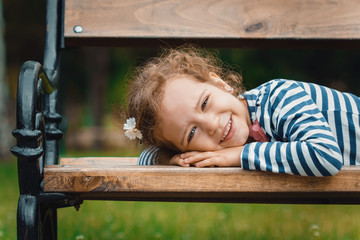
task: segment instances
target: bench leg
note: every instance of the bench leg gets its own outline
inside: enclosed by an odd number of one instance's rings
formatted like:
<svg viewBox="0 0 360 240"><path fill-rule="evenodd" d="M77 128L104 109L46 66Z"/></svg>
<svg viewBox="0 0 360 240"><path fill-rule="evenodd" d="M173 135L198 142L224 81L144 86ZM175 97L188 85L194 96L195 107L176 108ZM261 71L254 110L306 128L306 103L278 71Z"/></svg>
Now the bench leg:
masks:
<svg viewBox="0 0 360 240"><path fill-rule="evenodd" d="M21 195L19 199L18 205L17 220L17 238L18 240L27 239L39 239L39 235L38 226L39 225L38 218L38 212L37 201L36 197L29 195Z"/></svg>
<svg viewBox="0 0 360 240"><path fill-rule="evenodd" d="M40 233L42 237L41 239L46 240L56 240L57 238L57 209L50 208L45 206L41 206L40 209L40 214L41 226Z"/></svg>
<svg viewBox="0 0 360 240"><path fill-rule="evenodd" d="M57 240L57 209L49 207L45 204L40 205L36 197L29 195L21 195L19 199L18 207L17 220L17 240L34 240L38 239L45 240Z"/></svg>

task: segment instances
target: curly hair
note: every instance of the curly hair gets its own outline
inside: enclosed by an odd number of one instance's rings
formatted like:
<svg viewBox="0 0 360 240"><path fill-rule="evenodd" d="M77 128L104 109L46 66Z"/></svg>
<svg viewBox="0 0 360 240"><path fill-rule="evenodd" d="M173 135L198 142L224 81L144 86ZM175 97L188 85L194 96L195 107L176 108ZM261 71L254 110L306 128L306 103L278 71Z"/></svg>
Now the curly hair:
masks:
<svg viewBox="0 0 360 240"><path fill-rule="evenodd" d="M218 75L234 89L234 95L238 95L244 92L242 82L242 78L241 74L224 67L222 62L212 53L208 51L190 46L182 47L174 49L167 49L163 50L159 57L152 58L147 63L136 70L130 82L127 99L128 105L127 113L128 117L135 117L137 122L137 127L141 132L143 136L143 142L147 145L152 145L177 151L170 143L163 142L157 135L156 132L160 120L159 115L160 107L164 93L164 86L166 82L184 75L189 76L200 82L210 82L209 73L213 72Z"/></svg>

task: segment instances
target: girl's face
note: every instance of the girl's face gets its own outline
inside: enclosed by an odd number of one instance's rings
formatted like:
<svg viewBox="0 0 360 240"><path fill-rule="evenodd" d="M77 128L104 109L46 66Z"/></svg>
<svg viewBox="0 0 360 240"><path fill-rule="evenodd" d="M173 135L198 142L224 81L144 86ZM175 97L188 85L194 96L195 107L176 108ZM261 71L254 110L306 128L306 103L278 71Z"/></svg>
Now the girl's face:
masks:
<svg viewBox="0 0 360 240"><path fill-rule="evenodd" d="M222 88L209 83L202 83L195 80L188 76L181 76L166 83L164 87L164 96L161 105L159 134L162 139L170 142L182 152L191 151L210 151L230 147L244 145L248 139L251 122L247 106L246 100L240 100ZM225 84L220 78L221 83ZM217 85L221 85L218 81Z"/></svg>

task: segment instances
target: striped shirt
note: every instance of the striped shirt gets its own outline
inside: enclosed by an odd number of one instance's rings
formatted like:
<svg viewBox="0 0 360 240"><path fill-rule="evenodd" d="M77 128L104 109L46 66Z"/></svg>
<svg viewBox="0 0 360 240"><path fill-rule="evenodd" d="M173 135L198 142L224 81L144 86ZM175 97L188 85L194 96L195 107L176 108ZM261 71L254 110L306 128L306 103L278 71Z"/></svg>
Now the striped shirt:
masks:
<svg viewBox="0 0 360 240"><path fill-rule="evenodd" d="M140 165L154 165L158 164L158 160L157 158L159 151L159 149L158 148L154 146L151 146L142 151L138 159L137 164Z"/></svg>
<svg viewBox="0 0 360 240"><path fill-rule="evenodd" d="M268 138L270 142L253 142L245 145L241 154L241 164L244 169L266 171L307 176L329 176L337 174L343 165L360 165L360 146L358 152L356 147L360 145L360 98L348 93L344 93L322 86L310 83L299 82L288 80L276 79L263 84L256 88L246 92L243 95L247 101L251 122L258 121ZM144 150L139 159L139 163L144 162L153 162L156 158L156 148L151 148L152 154L146 154L147 160L142 159L149 150Z"/></svg>

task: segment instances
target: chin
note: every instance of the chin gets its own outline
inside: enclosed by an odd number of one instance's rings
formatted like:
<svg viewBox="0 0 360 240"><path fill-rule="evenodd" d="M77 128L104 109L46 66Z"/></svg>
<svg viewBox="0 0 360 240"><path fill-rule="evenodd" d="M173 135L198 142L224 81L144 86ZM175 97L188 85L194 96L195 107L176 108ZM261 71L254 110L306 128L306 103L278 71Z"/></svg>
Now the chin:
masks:
<svg viewBox="0 0 360 240"><path fill-rule="evenodd" d="M247 141L247 138L241 137L241 138L236 141L235 140L232 144L231 143L232 147L236 147L245 145Z"/></svg>
<svg viewBox="0 0 360 240"><path fill-rule="evenodd" d="M237 143L239 142L230 143L230 142L227 144L220 147L225 148L236 147L244 145L243 143Z"/></svg>

